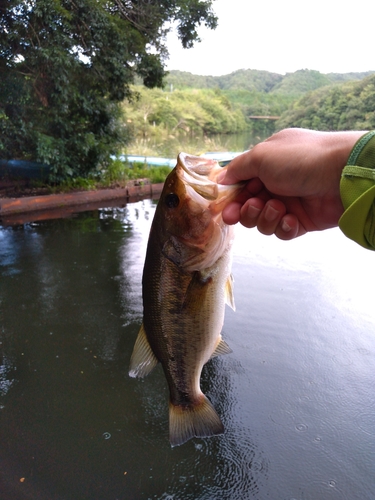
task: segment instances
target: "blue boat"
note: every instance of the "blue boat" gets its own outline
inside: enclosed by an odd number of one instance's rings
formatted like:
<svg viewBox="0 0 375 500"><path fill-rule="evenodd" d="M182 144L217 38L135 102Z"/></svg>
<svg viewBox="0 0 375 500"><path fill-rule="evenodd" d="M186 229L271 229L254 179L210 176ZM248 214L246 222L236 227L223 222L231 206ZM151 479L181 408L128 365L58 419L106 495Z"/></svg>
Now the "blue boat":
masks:
<svg viewBox="0 0 375 500"><path fill-rule="evenodd" d="M23 160L0 160L0 178L18 179L30 179L47 180L49 176L52 171L52 167L49 165L41 163Z"/></svg>
<svg viewBox="0 0 375 500"><path fill-rule="evenodd" d="M114 159L116 158L124 162L131 163L144 163L151 166L168 166L172 168L176 166L176 159L158 157L130 155L120 155L116 157L111 157Z"/></svg>
<svg viewBox="0 0 375 500"><path fill-rule="evenodd" d="M121 156L115 157L124 162L133 163L144 163L151 166L164 166L166 165L172 168L176 166L176 158L168 158L147 156L133 155L119 155ZM241 154L241 152L208 152L201 155L202 157L216 160L220 166L224 166L228 164L232 159Z"/></svg>
<svg viewBox="0 0 375 500"><path fill-rule="evenodd" d="M235 157L243 153L241 152L208 152L201 155L203 157L212 159L216 160L219 164L219 165L223 167L230 163Z"/></svg>

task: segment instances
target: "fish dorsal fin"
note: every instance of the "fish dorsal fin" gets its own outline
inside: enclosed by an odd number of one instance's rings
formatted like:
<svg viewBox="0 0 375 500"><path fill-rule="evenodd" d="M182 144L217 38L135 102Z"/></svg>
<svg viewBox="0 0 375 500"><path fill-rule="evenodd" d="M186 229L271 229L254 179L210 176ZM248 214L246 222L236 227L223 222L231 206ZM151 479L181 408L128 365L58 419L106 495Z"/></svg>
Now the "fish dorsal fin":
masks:
<svg viewBox="0 0 375 500"><path fill-rule="evenodd" d="M234 352L232 350L225 341L221 338L213 353L210 359L217 356L232 353L230 352Z"/></svg>
<svg viewBox="0 0 375 500"><path fill-rule="evenodd" d="M144 377L148 375L153 369L157 365L158 361L152 350L147 338L143 323L142 324L136 340L130 362L129 371L129 377Z"/></svg>
<svg viewBox="0 0 375 500"><path fill-rule="evenodd" d="M235 307L233 290L233 286L234 280L232 275L230 274L226 282L225 287L225 301L227 305L229 305L235 312Z"/></svg>

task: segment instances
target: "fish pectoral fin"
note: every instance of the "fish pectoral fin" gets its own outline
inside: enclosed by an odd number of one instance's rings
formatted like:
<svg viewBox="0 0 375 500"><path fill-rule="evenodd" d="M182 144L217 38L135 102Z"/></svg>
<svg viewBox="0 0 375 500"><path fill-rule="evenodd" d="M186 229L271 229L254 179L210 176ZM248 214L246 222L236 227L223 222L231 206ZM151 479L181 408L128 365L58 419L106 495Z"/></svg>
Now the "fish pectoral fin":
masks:
<svg viewBox="0 0 375 500"><path fill-rule="evenodd" d="M129 377L144 377L148 375L153 369L157 365L158 361L152 350L147 338L143 323L142 324L139 333L136 340L130 362L129 371Z"/></svg>
<svg viewBox="0 0 375 500"><path fill-rule="evenodd" d="M234 280L232 275L230 274L226 282L225 287L225 301L227 305L229 305L235 312L235 307L233 290L233 286Z"/></svg>
<svg viewBox="0 0 375 500"><path fill-rule="evenodd" d="M188 406L179 406L169 403L169 424L170 442L172 447L180 445L194 437L208 437L224 433L224 427L215 409L208 399L202 393L200 403L193 403Z"/></svg>
<svg viewBox="0 0 375 500"><path fill-rule="evenodd" d="M213 353L210 359L211 359L217 356L231 353L233 352L232 350L226 342L222 339L221 338Z"/></svg>

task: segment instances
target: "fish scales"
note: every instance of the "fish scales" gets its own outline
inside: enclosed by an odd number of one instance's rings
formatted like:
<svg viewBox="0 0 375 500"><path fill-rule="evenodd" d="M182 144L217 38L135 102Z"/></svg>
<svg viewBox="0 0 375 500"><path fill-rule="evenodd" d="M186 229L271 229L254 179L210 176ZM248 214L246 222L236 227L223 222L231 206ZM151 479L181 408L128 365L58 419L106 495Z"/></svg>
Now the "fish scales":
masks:
<svg viewBox="0 0 375 500"><path fill-rule="evenodd" d="M221 338L221 331L224 319L225 302L233 306L231 268L231 247L233 239L233 228L222 223L221 210L242 190L242 185L219 187L215 180L221 169L215 161L187 155L181 153L175 168L167 178L156 210L150 233L143 273L142 288L144 312L142 325L131 357L129 375L136 377L146 376L159 361L162 365L169 389L170 397L169 409L170 439L172 446L181 444L193 437L206 437L222 433L224 429L221 421L212 405L200 389L200 377L203 366L211 357L229 352L229 348Z"/></svg>

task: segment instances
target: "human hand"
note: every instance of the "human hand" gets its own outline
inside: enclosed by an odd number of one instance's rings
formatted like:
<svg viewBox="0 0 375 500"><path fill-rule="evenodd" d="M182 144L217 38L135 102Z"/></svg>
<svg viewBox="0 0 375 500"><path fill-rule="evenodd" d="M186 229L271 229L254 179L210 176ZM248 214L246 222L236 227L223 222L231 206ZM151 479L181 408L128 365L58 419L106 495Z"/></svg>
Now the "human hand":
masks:
<svg viewBox="0 0 375 500"><path fill-rule="evenodd" d="M246 186L235 201L229 204L223 211L223 219L228 225L240 222L246 227L257 227L260 232L267 235L274 234L280 239L289 240L313 230L321 230L337 226L339 218L344 213L339 191L341 173L356 142L366 131L334 132L321 132L303 129L285 129L232 160L220 181L223 184L232 184L242 181L248 180Z"/></svg>

